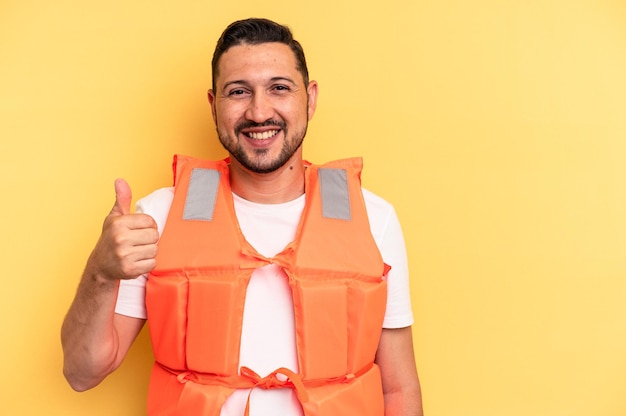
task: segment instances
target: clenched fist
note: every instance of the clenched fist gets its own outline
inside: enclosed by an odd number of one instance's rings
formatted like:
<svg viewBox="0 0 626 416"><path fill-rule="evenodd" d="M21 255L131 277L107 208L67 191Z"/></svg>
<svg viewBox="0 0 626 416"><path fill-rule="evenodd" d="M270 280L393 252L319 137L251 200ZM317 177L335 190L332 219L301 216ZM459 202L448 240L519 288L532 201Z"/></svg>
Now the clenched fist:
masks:
<svg viewBox="0 0 626 416"><path fill-rule="evenodd" d="M100 276L110 280L125 279L132 279L151 271L156 265L155 258L157 251L157 244L159 237L156 223L151 216L144 214L130 214L130 208L132 193L128 183L122 179L116 179L115 184L116 201L110 213L105 219L101 235L89 259L89 266Z"/></svg>

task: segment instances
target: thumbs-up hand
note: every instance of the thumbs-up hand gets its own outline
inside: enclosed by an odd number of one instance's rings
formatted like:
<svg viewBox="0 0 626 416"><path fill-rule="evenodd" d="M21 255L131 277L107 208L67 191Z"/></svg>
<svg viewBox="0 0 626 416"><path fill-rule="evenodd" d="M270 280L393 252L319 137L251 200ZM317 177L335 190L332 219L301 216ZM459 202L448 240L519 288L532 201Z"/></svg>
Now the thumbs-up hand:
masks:
<svg viewBox="0 0 626 416"><path fill-rule="evenodd" d="M144 214L131 214L130 209L132 198L132 192L127 182L122 179L116 179L115 184L116 201L110 213L105 219L101 235L88 261L88 267L92 268L96 275L111 281L122 279L132 279L149 272L155 267L156 263L155 259L159 235L156 223L151 216Z"/></svg>

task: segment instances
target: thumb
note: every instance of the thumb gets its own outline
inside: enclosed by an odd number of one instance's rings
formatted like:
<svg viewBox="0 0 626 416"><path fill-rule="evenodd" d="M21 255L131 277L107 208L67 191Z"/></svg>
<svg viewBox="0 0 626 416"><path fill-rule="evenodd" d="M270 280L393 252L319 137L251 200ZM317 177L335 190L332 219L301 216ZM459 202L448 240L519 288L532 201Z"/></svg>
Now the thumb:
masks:
<svg viewBox="0 0 626 416"><path fill-rule="evenodd" d="M120 178L115 181L115 185L116 201L111 211L111 215L125 215L130 213L130 208L132 197L132 192L129 185L125 180Z"/></svg>

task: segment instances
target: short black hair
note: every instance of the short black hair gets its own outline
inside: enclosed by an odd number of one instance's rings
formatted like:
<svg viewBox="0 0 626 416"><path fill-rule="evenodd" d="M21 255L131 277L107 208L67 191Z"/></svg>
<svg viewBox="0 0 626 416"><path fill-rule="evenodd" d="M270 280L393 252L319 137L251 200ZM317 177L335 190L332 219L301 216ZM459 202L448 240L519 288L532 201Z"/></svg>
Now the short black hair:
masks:
<svg viewBox="0 0 626 416"><path fill-rule="evenodd" d="M218 69L219 59L229 48L243 44L256 45L264 43L276 42L285 44L292 50L296 59L297 65L296 69L302 74L305 86L308 86L309 81L308 70L303 49L300 43L294 39L291 30L286 26L264 18L250 18L231 23L224 31L218 41L212 59L212 87L215 91L215 81L218 75Z"/></svg>

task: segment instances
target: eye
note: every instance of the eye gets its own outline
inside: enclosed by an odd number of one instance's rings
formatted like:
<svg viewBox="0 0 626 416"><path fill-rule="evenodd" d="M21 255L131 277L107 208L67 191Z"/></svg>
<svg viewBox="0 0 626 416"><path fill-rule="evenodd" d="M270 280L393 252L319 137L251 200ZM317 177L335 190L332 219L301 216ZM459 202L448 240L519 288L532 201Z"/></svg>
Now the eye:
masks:
<svg viewBox="0 0 626 416"><path fill-rule="evenodd" d="M228 96L241 96L245 94L246 94L246 92L245 90L241 88L236 88L238 89L233 89L228 92Z"/></svg>
<svg viewBox="0 0 626 416"><path fill-rule="evenodd" d="M279 92L283 92L290 91L290 89L289 87L285 85L280 84L278 85L273 86L273 90Z"/></svg>

